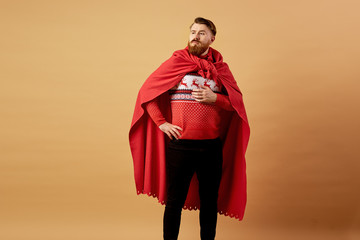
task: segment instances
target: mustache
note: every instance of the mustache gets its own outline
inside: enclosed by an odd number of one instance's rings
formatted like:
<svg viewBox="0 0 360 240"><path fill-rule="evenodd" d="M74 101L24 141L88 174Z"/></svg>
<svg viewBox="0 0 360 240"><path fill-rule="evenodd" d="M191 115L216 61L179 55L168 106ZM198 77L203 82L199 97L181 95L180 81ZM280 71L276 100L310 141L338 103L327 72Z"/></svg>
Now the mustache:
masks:
<svg viewBox="0 0 360 240"><path fill-rule="evenodd" d="M197 40L193 40L190 42L196 42L200 43L201 42Z"/></svg>

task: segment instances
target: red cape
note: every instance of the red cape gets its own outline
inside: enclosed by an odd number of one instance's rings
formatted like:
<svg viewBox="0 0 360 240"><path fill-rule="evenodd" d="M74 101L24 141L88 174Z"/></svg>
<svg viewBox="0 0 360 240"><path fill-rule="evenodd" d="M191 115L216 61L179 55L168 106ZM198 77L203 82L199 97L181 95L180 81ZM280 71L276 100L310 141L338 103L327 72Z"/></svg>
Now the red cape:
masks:
<svg viewBox="0 0 360 240"><path fill-rule="evenodd" d="M197 72L204 77L213 79L223 85L228 93L231 104L236 111L226 113L222 137L223 143L223 173L219 191L218 208L219 213L241 220L243 218L246 202L246 173L245 154L250 134L250 130L241 93L231 72L219 52L210 48L207 59L202 59L190 54L186 48L174 52L172 56L150 75L141 88L138 95L129 135L130 146L133 158L135 179L137 193L157 197L160 203L166 204L166 193L165 150L169 139L154 123L144 109L146 103L158 97L163 99L160 106L167 120L171 123L170 104L167 91L174 86L188 73ZM200 208L198 192L198 183L195 176L191 183L184 209L196 209Z"/></svg>

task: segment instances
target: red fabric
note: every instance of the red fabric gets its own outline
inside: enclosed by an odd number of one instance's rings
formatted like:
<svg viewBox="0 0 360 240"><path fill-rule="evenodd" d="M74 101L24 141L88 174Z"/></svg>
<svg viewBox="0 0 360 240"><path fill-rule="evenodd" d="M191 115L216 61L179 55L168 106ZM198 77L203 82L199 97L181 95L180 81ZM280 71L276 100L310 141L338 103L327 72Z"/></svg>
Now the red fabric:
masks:
<svg viewBox="0 0 360 240"><path fill-rule="evenodd" d="M215 104L220 107L224 109L225 110L230 111L234 111L234 108L232 107L229 99L228 96L221 94L217 94L217 98Z"/></svg>
<svg viewBox="0 0 360 240"><path fill-rule="evenodd" d="M171 123L178 126L182 128L181 135L178 139L191 139L195 140L206 139L214 139L219 137L221 132L221 114L223 110L216 106L211 104L206 104L200 103L193 101L171 101L172 121Z"/></svg>
<svg viewBox="0 0 360 240"><path fill-rule="evenodd" d="M235 111L229 100L229 97L222 94L217 94L217 98L215 104L203 104L199 103L194 100L189 100L185 101L181 100L171 100L172 123L182 128L180 139L213 139L220 136L220 130L221 116L223 111ZM151 118L158 127L166 121L160 110L158 99L158 97L145 105L145 109ZM180 94L185 91L187 93L192 91L190 90L171 90L169 95L179 92L180 96L174 97L184 97ZM192 99L189 95L183 95L191 99Z"/></svg>
<svg viewBox="0 0 360 240"><path fill-rule="evenodd" d="M166 203L166 194L165 151L168 139L165 135L154 123L144 109L146 103L159 97L160 107L167 121L171 122L169 111L169 96L167 91L174 86L189 72L197 72L203 77L220 82L225 88L229 96L229 100L235 111L224 114L224 121L222 134L223 146L223 173L219 191L218 208L219 213L241 220L243 218L246 202L246 173L245 154L250 134L250 130L241 93L231 72L219 52L211 48L207 57L202 59L190 54L187 48L177 51L155 71L150 75L141 88L138 95L129 135L130 146L133 158L136 188L138 194L147 194L157 198L161 204ZM198 186L196 176L192 180L184 209L199 209Z"/></svg>
<svg viewBox="0 0 360 240"><path fill-rule="evenodd" d="M161 113L157 97L156 99L153 100L145 105L145 108L147 112L151 118L155 123L158 127L159 126L166 122L166 121L162 113Z"/></svg>

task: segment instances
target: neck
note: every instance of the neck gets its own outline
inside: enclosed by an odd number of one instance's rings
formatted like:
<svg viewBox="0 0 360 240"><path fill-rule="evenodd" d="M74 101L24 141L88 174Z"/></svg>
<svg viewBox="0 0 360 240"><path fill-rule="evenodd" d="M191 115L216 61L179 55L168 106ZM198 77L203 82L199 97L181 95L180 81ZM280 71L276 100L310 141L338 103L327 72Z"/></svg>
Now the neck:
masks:
<svg viewBox="0 0 360 240"><path fill-rule="evenodd" d="M209 50L209 48L207 48L207 50L200 55L203 56L204 56L208 54Z"/></svg>

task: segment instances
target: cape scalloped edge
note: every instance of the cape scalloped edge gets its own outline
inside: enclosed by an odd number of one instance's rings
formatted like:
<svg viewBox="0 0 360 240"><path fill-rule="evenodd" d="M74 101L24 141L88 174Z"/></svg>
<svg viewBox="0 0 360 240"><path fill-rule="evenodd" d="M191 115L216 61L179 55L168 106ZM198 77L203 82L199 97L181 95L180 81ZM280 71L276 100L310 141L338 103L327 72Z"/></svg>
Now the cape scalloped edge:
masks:
<svg viewBox="0 0 360 240"><path fill-rule="evenodd" d="M147 193L139 191L137 191L137 195L142 195L140 194L148 195L150 197L156 198L160 204L165 205L165 203L164 201L160 201L158 196L154 193L149 192ZM232 214L227 212L219 211L217 212L221 215L222 215L239 220L240 222L242 219L242 218L240 219L238 215ZM184 205L183 210L195 211L199 209L195 206L194 208Z"/></svg>

